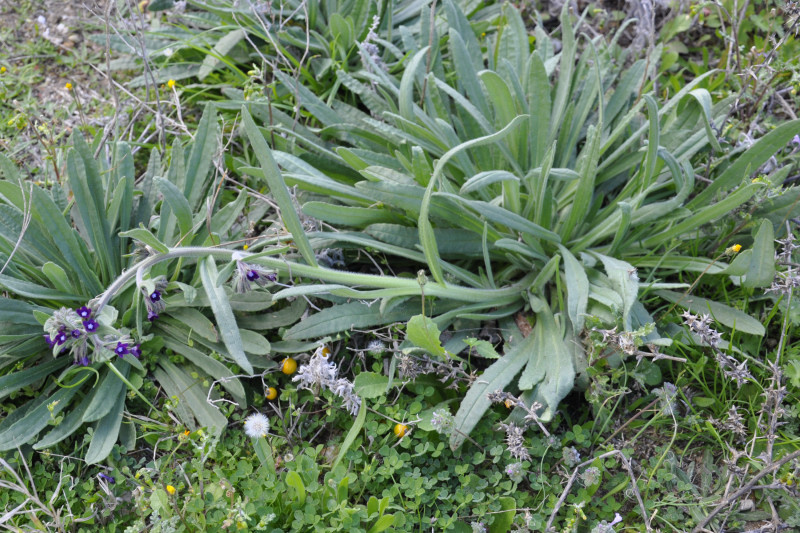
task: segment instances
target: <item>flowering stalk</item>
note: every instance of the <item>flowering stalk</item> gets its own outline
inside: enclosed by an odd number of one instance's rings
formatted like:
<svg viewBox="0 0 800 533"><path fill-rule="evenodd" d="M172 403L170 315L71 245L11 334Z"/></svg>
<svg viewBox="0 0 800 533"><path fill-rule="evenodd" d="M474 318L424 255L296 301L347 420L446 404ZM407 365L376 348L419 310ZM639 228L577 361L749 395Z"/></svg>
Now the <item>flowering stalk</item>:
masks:
<svg viewBox="0 0 800 533"><path fill-rule="evenodd" d="M434 296L467 302L482 303L491 302L496 306L516 301L537 275L534 271L516 283L500 289L480 289L433 282L428 282L421 286L416 279L409 279L341 271L291 262L271 256L288 249L284 248L254 254L237 250L208 247L180 247L171 249L167 252L150 256L123 273L111 284L101 296L96 306L96 314L100 314L102 310L118 292L124 289L139 273L163 261L184 257L193 258L201 258L209 256L222 260L229 260L234 257L244 259L251 263L290 275L304 276L321 281L383 290L359 291L346 288L335 290L355 297L374 298L392 296L408 296L419 295Z"/></svg>

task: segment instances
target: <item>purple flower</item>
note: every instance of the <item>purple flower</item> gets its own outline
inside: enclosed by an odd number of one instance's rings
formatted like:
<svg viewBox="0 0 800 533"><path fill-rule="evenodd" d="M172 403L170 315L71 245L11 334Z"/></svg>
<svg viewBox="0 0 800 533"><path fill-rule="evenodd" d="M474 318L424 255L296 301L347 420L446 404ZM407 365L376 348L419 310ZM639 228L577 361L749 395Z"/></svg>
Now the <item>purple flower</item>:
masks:
<svg viewBox="0 0 800 533"><path fill-rule="evenodd" d="M267 273L265 277L271 282L275 282L277 279L277 275L274 273Z"/></svg>
<svg viewBox="0 0 800 533"><path fill-rule="evenodd" d="M792 138L791 143L796 145L800 145L800 135L796 135Z"/></svg>
<svg viewBox="0 0 800 533"><path fill-rule="evenodd" d="M71 336L76 339L80 337L82 334L81 330L79 329L75 329L71 331Z"/></svg>
<svg viewBox="0 0 800 533"><path fill-rule="evenodd" d="M54 340L57 345L63 345L67 340L67 334L63 331L59 331L55 337Z"/></svg>
<svg viewBox="0 0 800 533"><path fill-rule="evenodd" d="M119 357L123 357L126 354L130 353L128 349L128 344L126 343L118 342L118 343L114 351Z"/></svg>
<svg viewBox="0 0 800 533"><path fill-rule="evenodd" d="M99 326L97 322L92 319L87 320L83 321L83 325L87 332L95 332Z"/></svg>
<svg viewBox="0 0 800 533"><path fill-rule="evenodd" d="M99 477L108 483L113 484L115 483L115 478L111 476L107 475L103 473L99 473Z"/></svg>
<svg viewBox="0 0 800 533"><path fill-rule="evenodd" d="M43 336L49 347L54 347L56 343L55 342L48 334L43 335Z"/></svg>
<svg viewBox="0 0 800 533"><path fill-rule="evenodd" d="M92 313L91 309L86 306L82 306L76 310L77 313L81 318L86 319L90 317Z"/></svg>
<svg viewBox="0 0 800 533"><path fill-rule="evenodd" d="M80 364L83 366L88 366L90 365L90 361L88 357L89 356L83 356L80 360Z"/></svg>
<svg viewBox="0 0 800 533"><path fill-rule="evenodd" d="M252 269L247 271L246 276L249 281L254 281L260 278L259 274L254 270L253 271Z"/></svg>
<svg viewBox="0 0 800 533"><path fill-rule="evenodd" d="M141 357L142 352L141 351L140 344L136 344L130 348L130 354L137 358L137 359Z"/></svg>
<svg viewBox="0 0 800 533"><path fill-rule="evenodd" d="M152 322L159 318L159 315L156 313L152 311L148 311L148 315L147 317L148 321Z"/></svg>
<svg viewBox="0 0 800 533"><path fill-rule="evenodd" d="M157 290L155 291L149 295L151 302L157 302L161 300L161 292Z"/></svg>

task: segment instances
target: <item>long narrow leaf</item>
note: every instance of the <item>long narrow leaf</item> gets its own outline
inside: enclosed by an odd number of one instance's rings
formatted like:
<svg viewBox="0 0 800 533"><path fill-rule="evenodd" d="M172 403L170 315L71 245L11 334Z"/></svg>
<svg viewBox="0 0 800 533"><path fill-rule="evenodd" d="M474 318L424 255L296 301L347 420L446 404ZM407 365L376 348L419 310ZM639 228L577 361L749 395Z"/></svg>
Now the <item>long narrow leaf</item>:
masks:
<svg viewBox="0 0 800 533"><path fill-rule="evenodd" d="M487 396L490 393L502 389L509 384L530 358L530 351L533 347L534 339L532 335L517 344L503 357L497 360L485 370L483 374L474 382L462 401L454 420L454 430L450 438L450 447L454 450L458 448L481 419L491 404Z"/></svg>
<svg viewBox="0 0 800 533"><path fill-rule="evenodd" d="M253 368L245 354L241 336L227 296L224 290L216 284L218 273L213 257L209 257L198 262L198 266L202 283L209 300L211 308L217 322L219 332L224 344L235 363L241 367L246 374L253 374Z"/></svg>
<svg viewBox="0 0 800 533"><path fill-rule="evenodd" d="M316 267L317 263L314 252L309 243L287 188L284 182L279 169L264 138L247 109L243 105L242 113L245 130L260 164L271 193L280 209L283 222L292 235L300 253L308 264Z"/></svg>

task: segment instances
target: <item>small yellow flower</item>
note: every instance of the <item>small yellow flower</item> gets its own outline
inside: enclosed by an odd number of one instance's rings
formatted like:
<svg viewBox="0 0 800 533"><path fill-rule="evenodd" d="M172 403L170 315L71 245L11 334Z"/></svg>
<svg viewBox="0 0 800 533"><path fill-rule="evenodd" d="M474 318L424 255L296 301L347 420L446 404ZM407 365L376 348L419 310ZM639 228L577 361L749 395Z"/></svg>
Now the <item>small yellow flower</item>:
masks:
<svg viewBox="0 0 800 533"><path fill-rule="evenodd" d="M324 347L322 347L321 352L322 357L327 358L331 355L331 349L326 346Z"/></svg>
<svg viewBox="0 0 800 533"><path fill-rule="evenodd" d="M249 249L249 245L248 244L244 244L243 249L244 251L245 249L245 251Z"/></svg>
<svg viewBox="0 0 800 533"><path fill-rule="evenodd" d="M8 69L4 66L3 66L1 67L0 68L0 74L4 74L7 70Z"/></svg>
<svg viewBox="0 0 800 533"><path fill-rule="evenodd" d="M175 487L171 485L167 485L166 487L166 491L171 495L175 495L176 491Z"/></svg>
<svg viewBox="0 0 800 533"><path fill-rule="evenodd" d="M273 400L277 398L278 394L277 390L273 387L269 387L267 390L265 395L268 400Z"/></svg>
<svg viewBox="0 0 800 533"><path fill-rule="evenodd" d="M169 81L168 79L167 86L171 89L173 89L174 88L176 83L175 80L171 79Z"/></svg>
<svg viewBox="0 0 800 533"><path fill-rule="evenodd" d="M66 90L71 91L73 87L73 85L69 82L68 81L65 85Z"/></svg>
<svg viewBox="0 0 800 533"><path fill-rule="evenodd" d="M297 362L292 358L287 358L282 362L281 369L284 374L289 375L293 374L297 369Z"/></svg>
<svg viewBox="0 0 800 533"><path fill-rule="evenodd" d="M511 409L514 407L514 403L509 399L506 399L504 403L506 407L506 408Z"/></svg>
<svg viewBox="0 0 800 533"><path fill-rule="evenodd" d="M395 435L399 438L403 438L407 433L409 429L408 425L400 424L399 423L395 425L393 430Z"/></svg>
<svg viewBox="0 0 800 533"><path fill-rule="evenodd" d="M728 255L733 255L737 254L741 251L742 247L740 244L734 244L725 250L725 254Z"/></svg>

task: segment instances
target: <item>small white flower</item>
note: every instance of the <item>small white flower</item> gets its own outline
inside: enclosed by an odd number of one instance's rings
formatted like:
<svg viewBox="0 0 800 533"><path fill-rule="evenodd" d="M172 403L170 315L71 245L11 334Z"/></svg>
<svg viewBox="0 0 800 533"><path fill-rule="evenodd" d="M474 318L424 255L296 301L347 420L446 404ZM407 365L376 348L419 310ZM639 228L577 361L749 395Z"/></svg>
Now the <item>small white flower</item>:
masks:
<svg viewBox="0 0 800 533"><path fill-rule="evenodd" d="M269 420L266 416L260 413L254 413L247 417L245 420L244 426L245 432L248 436L253 438L266 437L270 427Z"/></svg>
<svg viewBox="0 0 800 533"><path fill-rule="evenodd" d="M385 352L386 348L385 344L379 340L376 339L369 342L366 349L372 355L378 356Z"/></svg>
<svg viewBox="0 0 800 533"><path fill-rule="evenodd" d="M167 48L163 51L163 55L168 58L172 56L174 53L174 52L172 48Z"/></svg>

